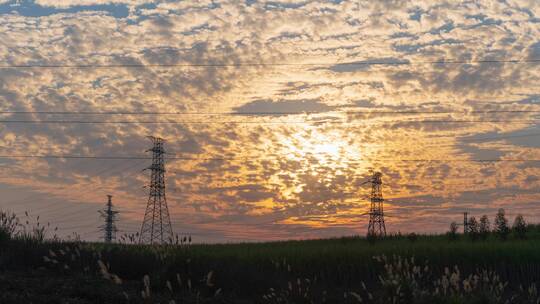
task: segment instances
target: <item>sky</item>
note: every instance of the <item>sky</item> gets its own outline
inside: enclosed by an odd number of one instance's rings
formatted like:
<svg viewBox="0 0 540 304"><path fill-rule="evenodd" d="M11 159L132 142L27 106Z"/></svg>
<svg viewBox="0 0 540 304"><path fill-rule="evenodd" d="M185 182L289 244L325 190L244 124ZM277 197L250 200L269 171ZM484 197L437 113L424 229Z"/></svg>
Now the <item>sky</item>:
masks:
<svg viewBox="0 0 540 304"><path fill-rule="evenodd" d="M195 242L264 241L362 235L367 230L370 187L362 184L375 172L382 172L387 232L441 233L448 230L449 222L462 220L462 211L478 218L485 213L492 219L498 208L504 208L510 218L522 213L529 222L540 222L540 62L540 4L537 0L491 1L292 1L126 1L120 0L0 1L0 207L23 215L24 211L56 227L63 238L77 233L85 240L100 239L98 210L104 207L109 193L119 213L119 234L139 232L148 197L149 165L150 136L163 136L168 159L166 165L167 200L175 233L192 235ZM23 155L126 157L121 159L19 158Z"/></svg>

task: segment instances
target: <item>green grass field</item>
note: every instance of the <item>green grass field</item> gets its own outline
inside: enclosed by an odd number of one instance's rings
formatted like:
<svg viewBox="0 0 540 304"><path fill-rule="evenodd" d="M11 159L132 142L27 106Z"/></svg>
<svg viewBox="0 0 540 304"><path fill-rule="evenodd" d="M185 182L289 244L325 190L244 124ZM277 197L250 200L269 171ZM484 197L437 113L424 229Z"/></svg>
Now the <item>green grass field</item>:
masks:
<svg viewBox="0 0 540 304"><path fill-rule="evenodd" d="M539 299L535 286L540 280L540 231L535 227L530 227L525 241L511 238L503 242L491 236L486 240L473 241L463 236L452 242L445 236L418 236L414 241L404 236L369 242L364 238L351 238L263 243L153 247L134 245L107 245L96 243L41 242L30 239L16 239L3 242L0 254L1 284L1 303L170 303L195 303L538 303Z"/></svg>

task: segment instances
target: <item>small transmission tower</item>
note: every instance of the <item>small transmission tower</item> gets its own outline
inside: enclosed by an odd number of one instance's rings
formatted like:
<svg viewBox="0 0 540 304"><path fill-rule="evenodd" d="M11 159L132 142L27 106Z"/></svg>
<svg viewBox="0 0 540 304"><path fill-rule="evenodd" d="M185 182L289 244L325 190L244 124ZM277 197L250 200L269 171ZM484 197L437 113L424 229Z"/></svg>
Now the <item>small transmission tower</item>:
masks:
<svg viewBox="0 0 540 304"><path fill-rule="evenodd" d="M382 237L386 236L386 231L384 218L383 205L384 200L382 194L382 175L379 171L373 174L373 175L370 181L372 186L370 199L371 203L369 213L370 217L368 229L368 236L373 237Z"/></svg>
<svg viewBox="0 0 540 304"><path fill-rule="evenodd" d="M100 227L104 234L104 243L110 243L115 240L117 229L115 223L116 217L119 212L113 209L112 200L112 196L107 194L108 200L105 210L100 210L101 217L105 220L105 224Z"/></svg>
<svg viewBox="0 0 540 304"><path fill-rule="evenodd" d="M166 200L165 189L164 140L158 137L149 137L153 143L153 147L147 151L152 151L152 165L146 169L151 169L151 179L149 187L149 197L140 234L139 243L154 244L164 244L172 241L173 236L172 227L170 219Z"/></svg>
<svg viewBox="0 0 540 304"><path fill-rule="evenodd" d="M468 223L469 225L468 218L468 212L463 212L464 217L463 224L463 233L466 234L470 231L469 230Z"/></svg>

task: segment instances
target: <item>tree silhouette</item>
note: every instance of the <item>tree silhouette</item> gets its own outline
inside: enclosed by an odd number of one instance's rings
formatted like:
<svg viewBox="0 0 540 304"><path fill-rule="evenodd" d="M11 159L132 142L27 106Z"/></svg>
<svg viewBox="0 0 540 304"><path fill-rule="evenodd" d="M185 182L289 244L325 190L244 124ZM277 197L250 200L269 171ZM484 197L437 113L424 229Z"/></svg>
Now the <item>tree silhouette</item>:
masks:
<svg viewBox="0 0 540 304"><path fill-rule="evenodd" d="M516 238L520 239L524 239L526 238L527 226L525 221L522 215L518 214L515 219L512 228Z"/></svg>
<svg viewBox="0 0 540 304"><path fill-rule="evenodd" d="M509 227L508 226L508 221L505 216L505 212L502 208L498 210L495 220L494 224L494 226L495 224L494 231L498 238L502 240L506 240L510 231Z"/></svg>
<svg viewBox="0 0 540 304"><path fill-rule="evenodd" d="M483 215L480 219L479 226L479 232L480 236L483 240L487 239L488 236L490 231L490 223L488 218L487 215Z"/></svg>
<svg viewBox="0 0 540 304"><path fill-rule="evenodd" d="M474 241L478 239L479 235L479 226L478 222L474 216L468 220L468 233L470 238Z"/></svg>

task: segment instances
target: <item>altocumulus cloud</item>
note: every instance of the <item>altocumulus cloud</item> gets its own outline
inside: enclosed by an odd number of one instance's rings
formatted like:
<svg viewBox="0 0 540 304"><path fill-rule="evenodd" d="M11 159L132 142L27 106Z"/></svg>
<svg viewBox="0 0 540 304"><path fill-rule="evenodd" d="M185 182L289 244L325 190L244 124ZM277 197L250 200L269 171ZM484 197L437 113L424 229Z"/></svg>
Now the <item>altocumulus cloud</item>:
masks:
<svg viewBox="0 0 540 304"><path fill-rule="evenodd" d="M0 111L67 111L178 112L198 114L109 117L105 116L3 115L2 119L69 120L129 120L132 124L0 124L0 154L142 155L147 148L146 135L165 136L169 153L194 159L168 162L169 199L177 231L200 232L201 238L213 241L326 236L364 232L365 221L357 216L365 211L367 189L358 187L374 169L383 171L390 207L418 218L414 223L405 219L393 220L390 229L440 231L465 207L489 213L499 206L537 212L538 192L521 190L519 206L513 205L509 195L518 186L528 190L540 186L537 176L540 168L533 163L405 163L394 160L401 158L448 159L498 157L505 158L537 158L538 148L528 137L475 142L480 136L499 137L533 133L527 124L425 124L417 120L469 119L474 120L533 119L530 113L490 115L471 114L472 110L536 109L540 71L535 63L433 64L425 62L445 60L472 61L478 60L539 59L539 8L534 1L435 4L428 0L414 3L390 1L190 1L175 2L83 0L85 1L41 1L0 1L0 56L4 64L87 64L186 65L177 67L13 69L0 69ZM124 214L123 225L137 228L147 195L141 188L147 178L141 171L147 164L143 161L80 161L33 159L3 159L0 180L5 187L52 195L68 215L84 205L97 208L107 192L115 195ZM343 110L401 111L402 110L456 110L469 114L415 115L342 115ZM223 115L229 113L270 112L277 116ZM38 197L26 207L41 211L44 199ZM320 112L307 120L305 115L284 117L289 112ZM63 213L50 212L47 219L53 221ZM164 124L135 123L139 121L168 121ZM430 221L429 214L438 213L437 222Z"/></svg>

